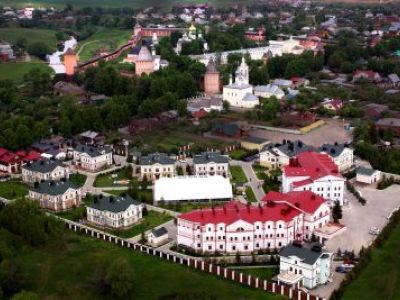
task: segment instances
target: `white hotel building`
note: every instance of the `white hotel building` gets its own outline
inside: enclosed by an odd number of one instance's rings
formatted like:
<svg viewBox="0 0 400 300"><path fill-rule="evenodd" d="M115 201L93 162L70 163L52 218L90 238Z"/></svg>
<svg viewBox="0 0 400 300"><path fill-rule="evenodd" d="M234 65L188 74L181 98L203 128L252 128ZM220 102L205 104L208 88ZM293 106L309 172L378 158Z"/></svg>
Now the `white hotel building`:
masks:
<svg viewBox="0 0 400 300"><path fill-rule="evenodd" d="M328 223L330 219L330 209L325 200L309 191L304 192L294 192L286 194L271 192L265 196L263 203L260 207L256 206L245 205L239 202L232 201L221 207L196 210L180 215L177 222L178 229L177 238L178 245L185 246L199 252L206 253L220 252L229 254L242 253L249 253L253 251L269 249L280 249L295 240L308 240L316 228L320 228Z"/></svg>

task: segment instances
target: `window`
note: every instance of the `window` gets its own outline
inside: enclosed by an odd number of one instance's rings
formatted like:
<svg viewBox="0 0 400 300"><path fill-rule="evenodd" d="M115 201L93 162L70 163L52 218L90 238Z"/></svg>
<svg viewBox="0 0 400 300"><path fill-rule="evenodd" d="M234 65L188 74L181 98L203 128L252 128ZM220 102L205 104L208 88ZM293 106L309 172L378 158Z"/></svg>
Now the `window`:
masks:
<svg viewBox="0 0 400 300"><path fill-rule="evenodd" d="M208 250L212 250L212 246L210 244L208 247Z"/></svg>
<svg viewBox="0 0 400 300"><path fill-rule="evenodd" d="M232 246L232 251L235 251L236 250L236 246Z"/></svg>
<svg viewBox="0 0 400 300"><path fill-rule="evenodd" d="M248 246L246 244L244 247L245 250L248 250Z"/></svg>
<svg viewBox="0 0 400 300"><path fill-rule="evenodd" d="M219 249L223 249L223 245L219 245Z"/></svg>
<svg viewBox="0 0 400 300"><path fill-rule="evenodd" d="M201 244L199 243L198 242L197 247L201 247Z"/></svg>

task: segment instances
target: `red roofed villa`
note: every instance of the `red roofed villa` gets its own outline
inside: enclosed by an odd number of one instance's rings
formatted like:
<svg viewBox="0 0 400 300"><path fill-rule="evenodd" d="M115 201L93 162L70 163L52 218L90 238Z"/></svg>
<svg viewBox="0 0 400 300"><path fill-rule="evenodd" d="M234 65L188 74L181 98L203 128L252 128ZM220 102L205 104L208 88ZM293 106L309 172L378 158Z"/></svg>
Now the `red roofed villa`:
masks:
<svg viewBox="0 0 400 300"><path fill-rule="evenodd" d="M332 205L336 200L343 206L345 180L339 172L338 167L329 155L309 151L301 153L291 160L288 166L283 167L282 184L282 192L287 193L293 191L311 191L320 196L328 200Z"/></svg>
<svg viewBox="0 0 400 300"><path fill-rule="evenodd" d="M36 161L41 158L41 154L33 150L29 151L22 151L12 152L0 147L0 173L4 173L9 174L18 173L22 165L28 162Z"/></svg>
<svg viewBox="0 0 400 300"><path fill-rule="evenodd" d="M239 253L249 253L254 251L280 249L296 240L310 240L315 229L323 227L329 223L330 217L330 209L325 199L309 191L291 192L286 194L275 192L269 192L264 198L262 203L258 206L246 205L236 201L232 201L220 207L194 210L180 215L177 222L178 230L177 241L179 245L187 247L201 253L211 253L218 252L232 254Z"/></svg>

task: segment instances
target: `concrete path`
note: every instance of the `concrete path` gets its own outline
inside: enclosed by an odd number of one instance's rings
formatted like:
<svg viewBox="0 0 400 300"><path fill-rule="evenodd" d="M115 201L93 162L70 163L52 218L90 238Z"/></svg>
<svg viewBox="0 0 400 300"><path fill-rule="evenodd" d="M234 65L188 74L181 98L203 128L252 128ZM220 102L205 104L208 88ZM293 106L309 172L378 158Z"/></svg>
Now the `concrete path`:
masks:
<svg viewBox="0 0 400 300"><path fill-rule="evenodd" d="M232 165L236 165L241 166L245 174L248 179L248 184L252 189L253 190L257 200L262 202L262 200L265 195L265 193L262 187L263 180L258 179L252 167L252 163L250 162L246 162L234 160L231 160L230 163Z"/></svg>

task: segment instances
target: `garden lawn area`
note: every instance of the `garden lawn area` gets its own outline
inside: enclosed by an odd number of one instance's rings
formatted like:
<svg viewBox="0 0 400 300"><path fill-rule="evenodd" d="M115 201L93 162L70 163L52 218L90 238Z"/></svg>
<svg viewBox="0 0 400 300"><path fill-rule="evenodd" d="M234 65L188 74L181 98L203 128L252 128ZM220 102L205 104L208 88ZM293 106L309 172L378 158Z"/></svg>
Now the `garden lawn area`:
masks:
<svg viewBox="0 0 400 300"><path fill-rule="evenodd" d="M86 175L77 173L76 174L72 174L69 176L69 180L76 185L80 187L81 187L85 184L87 177Z"/></svg>
<svg viewBox="0 0 400 300"><path fill-rule="evenodd" d="M52 50L56 51L57 41L55 35L57 31L56 30L46 29L29 28L15 27L4 27L0 29L0 40L4 40L14 45L20 38L24 38L26 41L28 46L33 43L38 42L42 42L49 46ZM0 6L4 2L0 0Z"/></svg>
<svg viewBox="0 0 400 300"><path fill-rule="evenodd" d="M9 79L13 80L15 83L19 84L23 83L24 79L24 75L34 68L38 68L44 71L48 71L49 73L53 72L46 62L35 59L32 57L32 62L16 62L0 63L0 80Z"/></svg>
<svg viewBox="0 0 400 300"><path fill-rule="evenodd" d="M371 260L365 269L362 270L358 278L348 286L346 288L343 297L340 299L347 300L359 299L368 300L382 299L391 300L400 299L400 278L399 274L400 266L400 224L398 224L381 248L377 248L372 251L372 256Z"/></svg>
<svg viewBox="0 0 400 300"><path fill-rule="evenodd" d="M0 197L2 197L11 200L26 196L28 193L28 186L23 183L19 181L16 181L12 180L10 181L0 182Z"/></svg>
<svg viewBox="0 0 400 300"><path fill-rule="evenodd" d="M254 171L258 179L262 180L266 178L267 176L265 172L267 169L258 164L252 164L253 171Z"/></svg>
<svg viewBox="0 0 400 300"><path fill-rule="evenodd" d="M122 186L124 185L120 185L114 184L114 181L121 180L129 180L131 176L131 174L129 174L130 170L129 168L124 168L113 172L96 176L96 178L94 182L94 187L109 187L118 186ZM113 178L112 175L114 174L118 175L117 176Z"/></svg>
<svg viewBox="0 0 400 300"><path fill-rule="evenodd" d="M234 150L230 152L229 153L229 157L235 160L241 160L241 159L247 152L243 149L238 149Z"/></svg>
<svg viewBox="0 0 400 300"><path fill-rule="evenodd" d="M113 244L71 232L67 232L65 238L65 247L50 247L34 248L25 244L21 245L15 255L15 263L20 266L20 270L23 275L23 284L22 289L37 293L39 299L117 299L109 294L105 296L94 282L102 274L102 270L107 268L117 258L125 260L131 266L133 274L133 292L134 299L208 299L235 300L243 299L266 300L279 300L284 298L272 294L268 294L263 291L250 288L231 281L221 279L203 272L184 266L172 263L162 259L117 246Z"/></svg>
<svg viewBox="0 0 400 300"><path fill-rule="evenodd" d="M246 198L247 196L247 201L253 203L253 202L257 202L257 199L252 188L250 187L252 186L247 186L245 190Z"/></svg>
<svg viewBox="0 0 400 300"><path fill-rule="evenodd" d="M87 39L79 43L78 47L77 52L79 56L80 60L84 61L89 59L94 56L99 49L104 48L112 51L119 47L119 46L128 42L132 34L132 30L121 29L111 28L101 28Z"/></svg>
<svg viewBox="0 0 400 300"><path fill-rule="evenodd" d="M251 268L235 269L237 270L243 272L241 273L249 274L253 276L259 277L261 279L271 280L275 275L279 274L279 268L277 267L268 267L266 268Z"/></svg>
<svg viewBox="0 0 400 300"><path fill-rule="evenodd" d="M229 167L233 182L238 183L244 183L248 182L248 180L241 166L229 166Z"/></svg>
<svg viewBox="0 0 400 300"><path fill-rule="evenodd" d="M143 218L139 224L125 230L106 230L109 231L109 232L122 238L130 238L141 234L141 233L151 229L160 225L172 219L173 219L173 217L169 215L164 213L160 213L153 211L148 211L147 215L143 217Z"/></svg>

